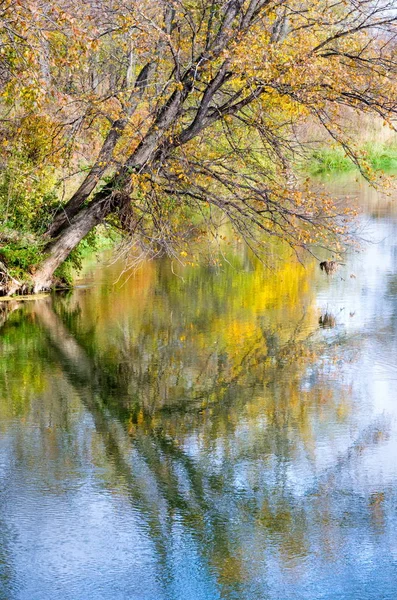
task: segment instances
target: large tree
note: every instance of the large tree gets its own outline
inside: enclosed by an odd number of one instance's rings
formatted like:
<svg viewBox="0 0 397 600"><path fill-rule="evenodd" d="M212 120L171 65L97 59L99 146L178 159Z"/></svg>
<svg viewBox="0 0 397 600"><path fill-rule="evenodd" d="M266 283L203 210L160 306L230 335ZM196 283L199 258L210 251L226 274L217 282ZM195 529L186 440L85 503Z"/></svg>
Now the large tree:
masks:
<svg viewBox="0 0 397 600"><path fill-rule="evenodd" d="M358 166L365 176L370 176L366 161L342 123L346 110L376 115L392 128L397 109L396 83L395 26L397 19L392 0L110 0L106 2L67 0L0 0L2 26L0 42L3 127L3 155L15 144L27 148L40 171L50 167L62 180L64 193L54 206L36 199L37 231L45 242L44 257L31 276L35 292L50 286L54 272L92 229L104 220L124 230L141 254L184 254L194 231L200 231L202 221L215 226L223 215L246 242L258 253L266 251L268 239L281 239L295 249L322 245L335 248L347 229L347 213L325 195L315 194L295 179L290 167L302 148L298 123L318 123ZM15 293L22 283L4 275L4 289Z"/></svg>

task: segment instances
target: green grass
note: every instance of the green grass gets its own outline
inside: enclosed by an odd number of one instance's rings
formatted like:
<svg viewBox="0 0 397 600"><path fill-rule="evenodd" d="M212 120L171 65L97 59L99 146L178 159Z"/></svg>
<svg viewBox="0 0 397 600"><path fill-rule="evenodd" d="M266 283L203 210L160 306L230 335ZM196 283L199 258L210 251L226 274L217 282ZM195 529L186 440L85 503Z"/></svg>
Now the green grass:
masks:
<svg viewBox="0 0 397 600"><path fill-rule="evenodd" d="M312 151L307 160L303 166L303 170L313 175L323 174L329 172L346 172L358 169L351 159L347 156L342 148L323 147ZM397 170L397 145L384 145L376 142L372 143L368 142L363 145L361 152L362 156L374 170L387 172Z"/></svg>

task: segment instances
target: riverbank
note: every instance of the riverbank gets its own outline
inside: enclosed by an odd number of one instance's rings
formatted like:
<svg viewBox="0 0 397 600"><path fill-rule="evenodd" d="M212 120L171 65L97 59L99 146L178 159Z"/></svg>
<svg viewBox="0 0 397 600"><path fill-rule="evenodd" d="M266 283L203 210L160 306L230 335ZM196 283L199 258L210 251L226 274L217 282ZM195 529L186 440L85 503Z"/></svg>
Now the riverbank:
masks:
<svg viewBox="0 0 397 600"><path fill-rule="evenodd" d="M314 176L326 173L340 173L358 170L357 166L346 154L343 148L339 147L324 146L311 151L306 159L301 166L302 171ZM359 151L360 154L374 171L378 171L389 172L397 170L397 142L380 143L367 141L362 146Z"/></svg>
<svg viewBox="0 0 397 600"><path fill-rule="evenodd" d="M5 290L7 281L12 280L24 282L27 290L31 287L31 278L43 259L45 252L45 246L38 236L32 233L0 226L0 291L3 284ZM72 286L77 273L81 271L83 264L94 259L100 254L112 248L119 242L120 238L117 232L103 226L99 226L96 231L91 233L71 254L55 274L53 287L64 289ZM5 300L6 296L0 295L0 300ZM22 296L26 295L26 290Z"/></svg>

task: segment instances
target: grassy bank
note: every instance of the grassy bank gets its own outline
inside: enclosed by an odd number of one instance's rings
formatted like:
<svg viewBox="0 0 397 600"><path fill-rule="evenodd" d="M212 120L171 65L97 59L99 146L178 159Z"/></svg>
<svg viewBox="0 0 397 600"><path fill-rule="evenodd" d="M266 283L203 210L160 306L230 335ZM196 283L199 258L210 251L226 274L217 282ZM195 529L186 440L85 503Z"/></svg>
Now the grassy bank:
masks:
<svg viewBox="0 0 397 600"><path fill-rule="evenodd" d="M348 157L342 148L325 146L312 151L302 166L303 170L311 175L317 175L334 172L345 172L357 170L357 168L353 161ZM374 170L387 172L397 170L397 142L384 144L375 142L367 142L362 145L360 153Z"/></svg>

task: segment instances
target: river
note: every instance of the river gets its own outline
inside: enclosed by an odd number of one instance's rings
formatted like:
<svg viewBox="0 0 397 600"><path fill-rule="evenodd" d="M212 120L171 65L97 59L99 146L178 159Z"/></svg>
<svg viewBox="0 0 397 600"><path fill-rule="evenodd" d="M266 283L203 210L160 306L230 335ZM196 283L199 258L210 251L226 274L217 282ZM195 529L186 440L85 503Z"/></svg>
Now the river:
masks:
<svg viewBox="0 0 397 600"><path fill-rule="evenodd" d="M313 261L303 267L291 259L268 272L245 253L220 268L193 265L182 269L166 261L144 263L136 273L121 276L118 262L87 270L74 291L35 301L7 303L0 332L0 600L340 600L383 600L396 598L397 564L397 198L380 196L366 186L347 179L333 184L336 195L358 194L363 211L361 251L353 249L335 275L327 277Z"/></svg>

